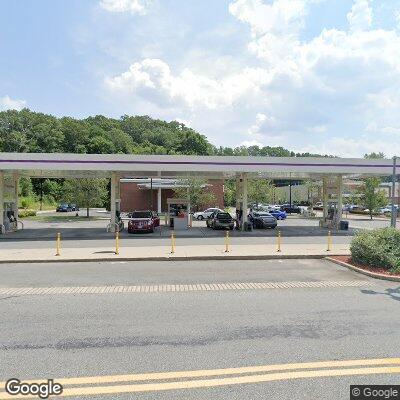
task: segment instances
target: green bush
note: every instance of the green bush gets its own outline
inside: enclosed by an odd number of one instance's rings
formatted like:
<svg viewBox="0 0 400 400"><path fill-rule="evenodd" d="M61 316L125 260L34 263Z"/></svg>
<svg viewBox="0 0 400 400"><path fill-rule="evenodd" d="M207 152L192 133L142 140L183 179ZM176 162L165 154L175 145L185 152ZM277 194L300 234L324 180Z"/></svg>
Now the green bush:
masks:
<svg viewBox="0 0 400 400"><path fill-rule="evenodd" d="M32 216L36 216L37 212L34 210L30 210L27 209L23 210L19 210L18 214L19 218L24 218Z"/></svg>
<svg viewBox="0 0 400 400"><path fill-rule="evenodd" d="M350 248L353 261L368 266L385 268L393 272L400 272L400 231L393 228L387 228L368 231L363 231L356 235L352 241Z"/></svg>
<svg viewBox="0 0 400 400"><path fill-rule="evenodd" d="M22 197L21 200L20 205L21 203L22 208L26 209L30 208L34 205L35 201L34 198L30 197Z"/></svg>

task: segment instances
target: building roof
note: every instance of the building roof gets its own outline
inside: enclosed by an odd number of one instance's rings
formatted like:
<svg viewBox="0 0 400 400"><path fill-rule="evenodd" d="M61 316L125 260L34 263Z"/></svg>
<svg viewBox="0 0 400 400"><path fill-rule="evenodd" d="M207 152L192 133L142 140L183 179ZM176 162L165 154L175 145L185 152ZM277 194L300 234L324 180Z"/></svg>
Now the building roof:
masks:
<svg viewBox="0 0 400 400"><path fill-rule="evenodd" d="M14 171L26 176L43 177L110 177L112 172L117 172L121 176L177 178L191 176L201 176L205 178L223 178L235 176L236 173L248 173L255 177L263 177L276 179L318 177L323 175L340 174L347 176L360 175L391 175L393 162L389 159L369 159L318 157L280 157L204 156L158 155L93 154L37 153L0 153L0 171Z"/></svg>

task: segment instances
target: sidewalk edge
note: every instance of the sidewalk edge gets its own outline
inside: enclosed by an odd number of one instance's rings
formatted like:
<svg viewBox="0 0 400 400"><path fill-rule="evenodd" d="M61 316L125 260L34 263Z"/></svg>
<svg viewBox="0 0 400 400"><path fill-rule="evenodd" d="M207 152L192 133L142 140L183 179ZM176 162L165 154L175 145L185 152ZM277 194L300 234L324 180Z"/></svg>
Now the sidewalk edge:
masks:
<svg viewBox="0 0 400 400"><path fill-rule="evenodd" d="M231 255L187 257L183 256L173 256L151 257L120 257L116 256L115 258L106 257L102 258L84 258L80 259L68 258L69 259L57 258L52 259L24 260L18 259L0 260L0 264L38 263L54 263L87 262L103 262L136 261L193 261L200 260L198 261L217 260L263 260L286 259L323 259L327 258L325 254L296 255L272 254L270 255L257 255L253 256L249 255ZM338 256L342 254L334 254L331 256Z"/></svg>
<svg viewBox="0 0 400 400"><path fill-rule="evenodd" d="M324 258L334 263L342 266L352 270L356 272L376 279L385 280L389 281L400 282L400 277L397 277L393 276L393 277L380 274L365 270L354 266L350 264L343 261L337 260L331 257L326 257Z"/></svg>

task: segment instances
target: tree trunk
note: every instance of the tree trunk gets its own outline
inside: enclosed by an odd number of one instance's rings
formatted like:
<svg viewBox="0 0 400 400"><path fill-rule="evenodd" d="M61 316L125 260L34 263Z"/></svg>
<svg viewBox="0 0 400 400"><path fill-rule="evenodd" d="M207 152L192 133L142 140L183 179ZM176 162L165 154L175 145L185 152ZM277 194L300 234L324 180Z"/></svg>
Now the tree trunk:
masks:
<svg viewBox="0 0 400 400"><path fill-rule="evenodd" d="M89 207L87 207L87 215L86 215L88 219L89 217Z"/></svg>
<svg viewBox="0 0 400 400"><path fill-rule="evenodd" d="M373 214L372 210L368 211L370 212L370 219L373 220Z"/></svg>

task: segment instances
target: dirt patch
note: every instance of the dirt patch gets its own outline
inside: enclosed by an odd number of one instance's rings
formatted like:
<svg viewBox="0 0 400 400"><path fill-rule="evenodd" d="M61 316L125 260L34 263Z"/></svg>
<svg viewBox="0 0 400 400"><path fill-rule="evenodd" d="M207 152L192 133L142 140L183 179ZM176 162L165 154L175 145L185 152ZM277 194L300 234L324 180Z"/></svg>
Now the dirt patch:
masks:
<svg viewBox="0 0 400 400"><path fill-rule="evenodd" d="M355 267L359 268L363 270L378 274L383 275L390 277L400 277L400 273L392 273L386 269L385 268L368 266L354 262L352 260L351 256L347 256L346 255L342 256L333 256L330 258L350 264Z"/></svg>

